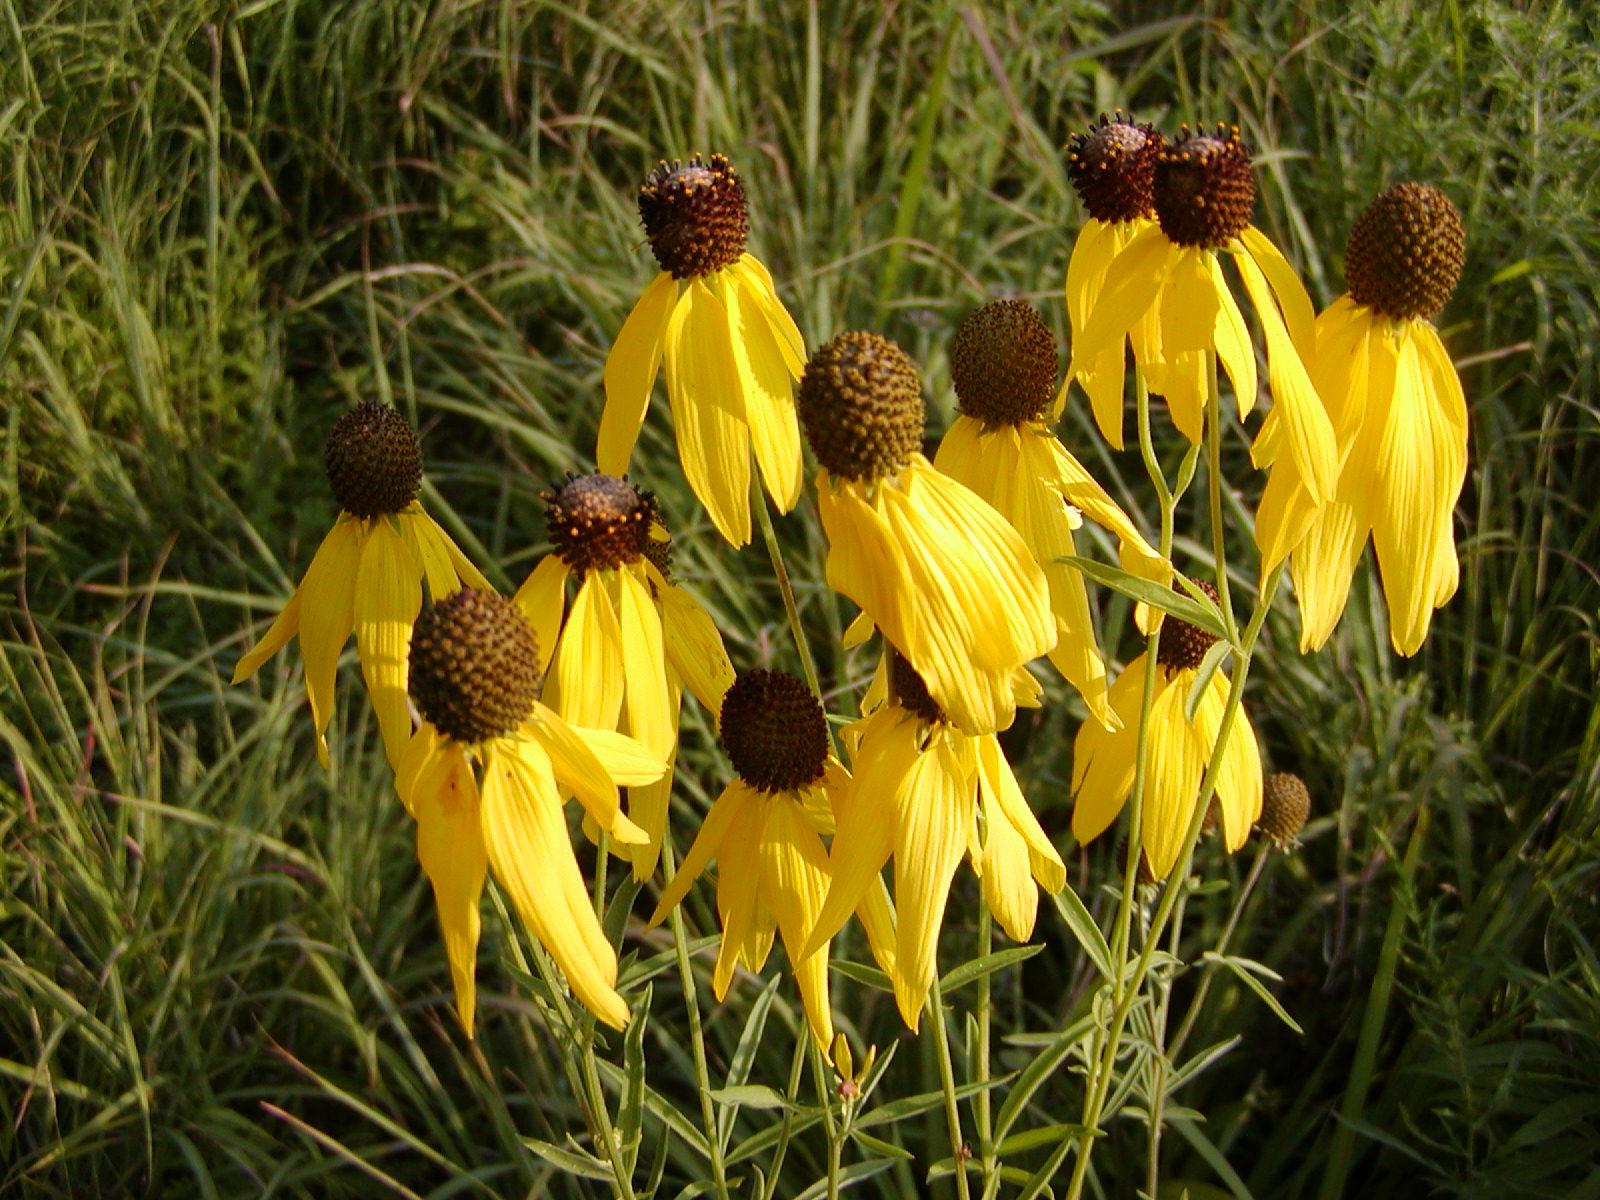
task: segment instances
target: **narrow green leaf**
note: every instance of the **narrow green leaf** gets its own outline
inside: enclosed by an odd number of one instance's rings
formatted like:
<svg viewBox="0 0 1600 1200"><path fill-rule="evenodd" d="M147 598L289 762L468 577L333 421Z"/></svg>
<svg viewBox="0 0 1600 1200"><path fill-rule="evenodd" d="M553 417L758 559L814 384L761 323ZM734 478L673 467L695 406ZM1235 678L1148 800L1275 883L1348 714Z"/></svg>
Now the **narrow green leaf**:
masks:
<svg viewBox="0 0 1600 1200"><path fill-rule="evenodd" d="M582 1152L566 1149L536 1138L523 1137L523 1144L541 1158L565 1172L581 1177L614 1183L615 1179L608 1164L597 1158Z"/></svg>
<svg viewBox="0 0 1600 1200"><path fill-rule="evenodd" d="M1278 1018L1298 1034L1303 1034L1304 1030L1286 1011L1256 975L1258 971L1275 980L1279 978L1275 972L1259 964L1229 956L1218 955L1213 952L1206 952L1202 957L1204 961L1219 963L1231 971L1254 992Z"/></svg>
<svg viewBox="0 0 1600 1200"><path fill-rule="evenodd" d="M1209 647L1198 668L1185 698L1184 709L1187 720L1193 722L1201 700L1224 659L1233 649L1227 641L1217 641Z"/></svg>
<svg viewBox="0 0 1600 1200"><path fill-rule="evenodd" d="M1102 977L1109 980L1113 974L1110 948L1097 924L1070 884L1052 896L1053 904L1077 942L1099 971Z"/></svg>
<svg viewBox="0 0 1600 1200"><path fill-rule="evenodd" d="M994 1127L995 1139L1003 1141L1030 1099L1047 1078L1051 1078L1072 1049L1090 1035L1097 1023L1092 1012L1078 1019L1061 1031L1049 1045L1033 1058L1017 1077L1016 1083L1008 1092L997 1114Z"/></svg>
<svg viewBox="0 0 1600 1200"><path fill-rule="evenodd" d="M1040 952L1044 947L1042 943L1037 943L1004 949L963 964L941 977L940 986L943 993L947 994L986 975L991 974L1011 965L1024 961Z"/></svg>
<svg viewBox="0 0 1600 1200"><path fill-rule="evenodd" d="M1221 612L1213 602L1200 603L1188 595L1113 566L1080 556L1063 556L1055 560L1071 565L1093 581L1199 627L1222 639L1227 639Z"/></svg>
<svg viewBox="0 0 1600 1200"><path fill-rule="evenodd" d="M745 1107L757 1109L779 1109L787 1107L789 1103L784 1096L769 1086L748 1084L711 1090L709 1094L713 1101L720 1105L735 1107Z"/></svg>

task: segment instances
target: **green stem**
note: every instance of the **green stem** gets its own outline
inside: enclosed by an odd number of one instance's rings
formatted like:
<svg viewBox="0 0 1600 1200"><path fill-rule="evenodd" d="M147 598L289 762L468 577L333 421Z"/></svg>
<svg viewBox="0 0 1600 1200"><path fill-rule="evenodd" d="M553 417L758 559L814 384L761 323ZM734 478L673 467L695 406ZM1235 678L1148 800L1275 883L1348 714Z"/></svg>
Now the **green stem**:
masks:
<svg viewBox="0 0 1600 1200"><path fill-rule="evenodd" d="M1263 840L1258 848L1248 876L1237 898L1215 949L1217 955L1226 954L1245 906L1262 874L1269 847ZM1187 1010L1183 1023L1169 1046L1168 1057L1176 1061L1192 1031L1216 974L1217 964L1209 961L1203 966L1201 980Z"/></svg>
<svg viewBox="0 0 1600 1200"><path fill-rule="evenodd" d="M822 1112L828 1146L827 1200L836 1200L840 1190L843 1131L834 1119L832 1103L831 1068L824 1061L808 1028L803 1025L796 1034L808 1048L818 1094L818 1102Z"/></svg>
<svg viewBox="0 0 1600 1200"><path fill-rule="evenodd" d="M674 905L669 918L673 938L675 954L688 1021L702 1122L708 1145L714 1187L719 1200L729 1200L723 1158L723 1151L714 1107L695 979L688 952L686 931L681 905ZM663 839L662 862L665 883L670 884L678 869L670 839Z"/></svg>
<svg viewBox="0 0 1600 1200"><path fill-rule="evenodd" d="M1164 1048L1164 1037L1171 997L1171 979L1169 975L1158 983L1159 999L1152 1021L1151 1040L1155 1052L1151 1055L1148 1103L1147 1175L1146 1192L1151 1197L1158 1195L1160 1151L1168 1075L1169 1058ZM1186 911L1187 895L1186 890L1175 910L1169 934L1169 952L1175 960L1179 957L1183 920Z"/></svg>
<svg viewBox="0 0 1600 1200"><path fill-rule="evenodd" d="M803 1036L796 1041L786 1093L789 1103L785 1105L780 1123L780 1130L761 1200L773 1200L774 1195L791 1138L793 1115L797 1105L800 1080L806 1056L807 1037ZM836 1176L837 1166L833 1166L829 1178Z"/></svg>
<svg viewBox="0 0 1600 1200"><path fill-rule="evenodd" d="M991 1200L998 1192L1000 1180L1000 1166L992 1135L992 1108L989 1088L991 1045L991 973L985 972L977 981L976 1017L978 1025L976 1075L980 1087L976 1097L976 1114L982 1170L984 1200ZM980 962L992 952L992 918L987 901L979 894L978 955Z"/></svg>
<svg viewBox="0 0 1600 1200"><path fill-rule="evenodd" d="M1208 379L1208 398L1206 416L1206 434L1208 463L1207 480L1216 583L1225 630L1229 641L1237 645L1238 633L1230 599L1221 493L1222 478L1220 448L1220 412L1217 355L1214 350L1207 350Z"/></svg>
<svg viewBox="0 0 1600 1200"><path fill-rule="evenodd" d="M822 692L816 663L801 621L791 581L759 478L752 480L752 502L782 597L790 630L798 652L806 680L813 693L820 699Z"/></svg>
<svg viewBox="0 0 1600 1200"><path fill-rule="evenodd" d="M953 1067L945 1024L941 990L936 971L928 996L929 1015L932 1019L937 1051L948 1133L959 1200L971 1200L966 1168L967 1151L961 1131L958 1104L955 1094Z"/></svg>
<svg viewBox="0 0 1600 1200"><path fill-rule="evenodd" d="M1406 918L1406 906L1401 899L1410 886L1430 824L1430 809L1421 805L1394 888L1378 964L1365 1009L1352 1068L1340 1108L1340 1121L1335 1131L1327 1170L1321 1181L1318 1200L1337 1200L1343 1193L1354 1147L1355 1125L1361 1117L1375 1067L1379 1041L1393 987Z"/></svg>

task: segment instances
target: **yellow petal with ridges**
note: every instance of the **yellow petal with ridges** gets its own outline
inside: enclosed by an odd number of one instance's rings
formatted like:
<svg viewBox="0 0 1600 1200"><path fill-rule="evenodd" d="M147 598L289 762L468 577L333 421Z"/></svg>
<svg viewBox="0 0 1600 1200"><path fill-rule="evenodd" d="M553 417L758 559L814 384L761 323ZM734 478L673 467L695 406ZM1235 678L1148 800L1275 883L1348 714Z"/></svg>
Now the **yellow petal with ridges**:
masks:
<svg viewBox="0 0 1600 1200"><path fill-rule="evenodd" d="M830 587L857 603L878 627L908 641L916 635L912 610L902 602L909 590L903 551L877 508L866 499L863 484L848 480L834 481L825 469L817 477L818 511L829 545L824 574Z"/></svg>
<svg viewBox="0 0 1600 1200"><path fill-rule="evenodd" d="M326 767L329 758L325 734L332 716L335 677L339 655L353 628L356 579L368 523L342 515L317 551L300 587L301 605L299 638L304 667L305 684L312 711L319 761Z"/></svg>
<svg viewBox="0 0 1600 1200"><path fill-rule="evenodd" d="M642 831L622 813L616 784L589 743L576 727L550 710L541 708L534 719L522 727L548 756L555 779L564 787L570 790L600 828L621 843L645 844L647 839ZM654 766L664 771L665 762L657 759Z"/></svg>
<svg viewBox="0 0 1600 1200"><path fill-rule="evenodd" d="M556 651L553 671L557 692L556 709L568 722L593 728L617 728L622 710L625 677L621 631L611 593L615 569L587 571L580 584Z"/></svg>
<svg viewBox="0 0 1600 1200"><path fill-rule="evenodd" d="M1104 288L1107 272L1113 260L1132 237L1129 224L1107 224L1092 218L1081 229L1069 261L1065 292L1072 338L1076 342ZM1076 378L1090 400L1092 413L1103 436L1118 451L1124 446L1123 423L1126 354L1121 338L1087 363L1077 375L1067 374L1051 408L1051 418L1059 420L1072 379Z"/></svg>
<svg viewBox="0 0 1600 1200"><path fill-rule="evenodd" d="M386 754L392 769L396 766L412 731L407 685L410 634L421 607L421 563L412 545L384 519L373 520L361 556L353 602L353 620L361 668L378 722Z"/></svg>
<svg viewBox="0 0 1600 1200"><path fill-rule="evenodd" d="M660 272L647 287L625 321L606 359L603 375L606 402L599 426L596 453L598 471L616 476L625 473L647 409L650 395L662 360L667 324L679 297L679 284L668 272Z"/></svg>
<svg viewBox="0 0 1600 1200"><path fill-rule="evenodd" d="M765 955L760 954L762 920L760 915L759 878L755 859L765 826L766 808L754 794L742 788L742 801L734 810L724 842L727 853L720 854L716 894L717 909L723 933L713 974L713 991L719 1002L725 997L741 958L749 965Z"/></svg>
<svg viewBox="0 0 1600 1200"><path fill-rule="evenodd" d="M1153 223L1136 235L1117 255L1108 268L1110 284L1102 290L1081 333L1076 331L1067 375L1078 378L1107 352L1120 352L1122 340L1158 299L1168 268L1172 245Z"/></svg>
<svg viewBox="0 0 1600 1200"><path fill-rule="evenodd" d="M806 360L806 355L803 338L795 322L777 294L771 275L760 261L746 252L730 270L740 273L768 322L773 336L783 355L786 368L796 381L801 377Z"/></svg>
<svg viewBox="0 0 1600 1200"><path fill-rule="evenodd" d="M1137 728L1147 663L1146 656L1140 655L1125 668L1108 692L1109 703L1122 722L1122 728L1111 731L1094 722L1083 722L1075 739L1071 788L1074 801L1072 832L1079 842L1088 843L1108 828L1124 804L1133 784Z"/></svg>
<svg viewBox="0 0 1600 1200"><path fill-rule="evenodd" d="M736 779L727 786L713 804L703 821L695 839L672 879L663 890L659 901L648 922L650 928L656 927L687 893L688 889L717 855L739 811L753 794Z"/></svg>
<svg viewBox="0 0 1600 1200"><path fill-rule="evenodd" d="M1260 817L1263 793L1263 774L1257 737L1242 704L1235 716L1217 776L1215 791L1225 846L1232 853L1246 843L1251 828ZM1213 675L1196 708L1194 725L1203 751L1208 759L1217 739L1231 684L1220 671Z"/></svg>
<svg viewBox="0 0 1600 1200"><path fill-rule="evenodd" d="M435 786L415 795L418 860L431 884L454 987L458 1017L469 1038L474 1035L475 1007L475 965L481 925L479 904L488 864L481 823L477 790L470 767L458 746L446 752L447 762Z"/></svg>
<svg viewBox="0 0 1600 1200"><path fill-rule="evenodd" d="M980 778L980 800L985 819L985 834L981 851L974 861L974 868L980 879L984 897L996 920L1009 937L1017 941L1025 941L1031 936L1037 913L1038 891L1031 877L1027 845L1020 834L996 805L986 781Z"/></svg>
<svg viewBox="0 0 1600 1200"><path fill-rule="evenodd" d="M1221 267L1215 255L1210 255L1207 260L1213 290L1220 300L1213 331L1213 340L1218 357L1233 386L1238 417L1242 420L1249 415L1255 403L1258 387L1255 354L1243 317L1223 275Z"/></svg>
<svg viewBox="0 0 1600 1200"><path fill-rule="evenodd" d="M1142 843L1153 874L1159 879L1166 878L1178 861L1186 832L1198 801L1198 792L1209 750L1184 714L1184 700L1194 677L1194 670L1181 670L1159 680L1150 716L1148 774L1142 825Z"/></svg>
<svg viewBox="0 0 1600 1200"><path fill-rule="evenodd" d="M742 387L731 343L728 312L702 280L696 279L685 290L670 318L666 336L665 365L670 403L681 462L686 480L720 533L736 547L750 541L750 448L743 407Z"/></svg>
<svg viewBox="0 0 1600 1200"><path fill-rule="evenodd" d="M1028 850L1029 870L1039 886L1051 893L1059 892L1066 884L1065 864L1024 797L997 739L988 737L977 740L975 747L983 780L1003 816L1022 838Z"/></svg>
<svg viewBox="0 0 1600 1200"><path fill-rule="evenodd" d="M918 757L898 790L894 853L897 924L896 972L893 978L897 1006L906 1025L915 1032L936 969L937 939L953 876L967 850L970 830L975 818L975 780L964 772L944 740Z"/></svg>
<svg viewBox="0 0 1600 1200"><path fill-rule="evenodd" d="M610 763L606 763L608 770L619 783L627 786L628 816L645 835L647 841L643 845L619 847L630 862L634 881L643 882L652 876L658 863L668 817L677 751L676 741L668 754L666 770L658 780L642 783L629 783L619 778ZM669 693L675 711L679 698L679 686L675 678L669 678ZM587 736L591 749L595 749L593 738Z"/></svg>
<svg viewBox="0 0 1600 1200"><path fill-rule="evenodd" d="M394 517L400 534L415 555L418 562L432 602L436 602L457 590L460 585L459 578L443 541L435 535L432 520L415 503Z"/></svg>
<svg viewBox="0 0 1600 1200"><path fill-rule="evenodd" d="M565 588L570 571L565 561L555 554L549 554L539 562L515 594L514 600L527 617L534 631L538 649L540 672L548 671L559 641L565 606Z"/></svg>
<svg viewBox="0 0 1600 1200"><path fill-rule="evenodd" d="M669 663L702 706L715 718L720 717L722 699L734 680L735 674L716 623L690 592L676 585L665 584L657 587L665 640L665 648Z"/></svg>
<svg viewBox="0 0 1600 1200"><path fill-rule="evenodd" d="M727 311L731 325L735 364L743 386L744 410L751 443L765 486L780 512L790 512L799 497L802 481L802 455L797 413L793 393L793 380L783 352L744 277L725 270L719 276L717 294Z"/></svg>
<svg viewBox="0 0 1600 1200"><path fill-rule="evenodd" d="M816 832L812 829L802 809L789 794L779 794L768 800L768 814L758 854L763 888L763 901L772 911L786 948L813 1034L824 1049L832 1041L833 1033L827 983L828 953L826 946L802 959L795 955L812 931L821 908L828 883L828 857Z"/></svg>
<svg viewBox="0 0 1600 1200"><path fill-rule="evenodd" d="M1310 358L1315 345L1314 322L1314 308L1304 286L1288 261L1266 235L1253 226L1248 226L1239 236L1238 240L1244 251L1260 269L1269 283L1291 338L1303 358Z"/></svg>
<svg viewBox="0 0 1600 1200"><path fill-rule="evenodd" d="M669 694L663 633L660 614L648 590L629 568L624 567L617 572L619 599L618 611L625 682L625 704L629 734L664 761L676 742L678 711Z"/></svg>
<svg viewBox="0 0 1600 1200"><path fill-rule="evenodd" d="M237 661L231 682L236 685L252 677L264 663L298 633L300 617L301 589L297 588L261 639Z"/></svg>
<svg viewBox="0 0 1600 1200"><path fill-rule="evenodd" d="M502 751L497 745L485 757L481 796L482 827L489 865L523 921L557 962L577 998L604 1023L618 1029L627 1026L628 1007L613 987L616 976L615 951L605 939L572 851L562 807L547 765ZM522 743L522 750L540 754L531 743Z"/></svg>

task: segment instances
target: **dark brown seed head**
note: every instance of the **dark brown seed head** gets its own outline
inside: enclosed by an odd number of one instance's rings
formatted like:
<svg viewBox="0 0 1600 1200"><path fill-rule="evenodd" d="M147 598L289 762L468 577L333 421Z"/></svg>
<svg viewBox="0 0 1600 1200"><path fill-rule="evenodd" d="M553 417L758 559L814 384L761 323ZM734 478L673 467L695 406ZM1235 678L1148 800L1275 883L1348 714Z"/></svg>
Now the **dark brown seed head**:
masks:
<svg viewBox="0 0 1600 1200"><path fill-rule="evenodd" d="M1193 133L1186 126L1178 140L1160 151L1154 174L1154 204L1160 225L1169 240L1181 246L1216 250L1224 247L1249 225L1254 210L1255 184L1250 153L1241 140L1238 128L1218 124L1213 135Z"/></svg>
<svg viewBox="0 0 1600 1200"><path fill-rule="evenodd" d="M834 476L850 479L876 479L899 470L921 446L924 420L920 375L908 356L894 342L873 333L843 332L816 350L806 365L798 391L798 413L816 460Z"/></svg>
<svg viewBox="0 0 1600 1200"><path fill-rule="evenodd" d="M540 493L546 502L549 537L561 558L576 572L617 567L638 561L649 551L651 525L656 519L656 501L651 493L635 488L626 478L601 474L570 476L558 490Z"/></svg>
<svg viewBox="0 0 1600 1200"><path fill-rule="evenodd" d="M1164 138L1150 126L1136 123L1118 112L1110 119L1103 113L1087 132L1073 135L1067 146L1067 168L1069 179L1091 217L1106 223L1120 223L1153 216L1153 172Z"/></svg>
<svg viewBox="0 0 1600 1200"><path fill-rule="evenodd" d="M758 669L740 673L723 698L720 720L721 742L737 774L750 788L769 793L797 790L822 778L829 751L826 715L820 702L801 679L782 671Z"/></svg>
<svg viewBox="0 0 1600 1200"><path fill-rule="evenodd" d="M1210 647L1219 639L1209 631L1168 614L1162 624L1157 663L1169 670L1193 669L1200 665ZM1190 582L1194 584L1214 602L1220 603L1219 593L1211 583L1191 578ZM1172 590L1182 592L1181 588L1175 581Z"/></svg>
<svg viewBox="0 0 1600 1200"><path fill-rule="evenodd" d="M1116 878L1120 880L1125 877L1127 854L1127 834L1124 832L1118 836L1113 849L1112 865ZM1141 851L1138 861L1136 883L1140 886L1150 886L1159 883L1151 867L1148 855Z"/></svg>
<svg viewBox="0 0 1600 1200"><path fill-rule="evenodd" d="M541 685L537 639L526 617L515 603L490 592L464 588L435 603L419 616L412 632L408 689L422 716L442 734L460 743L474 744L512 732L530 715Z"/></svg>
<svg viewBox="0 0 1600 1200"><path fill-rule="evenodd" d="M1430 318L1445 306L1459 280L1465 260L1465 234L1459 211L1443 192L1429 184L1405 182L1389 187L1370 204L1353 225L1347 249L1345 271L1349 293L1359 303L1395 319Z"/></svg>
<svg viewBox="0 0 1600 1200"><path fill-rule="evenodd" d="M1280 846L1285 846L1296 838L1307 821L1310 810L1310 794L1303 780L1297 775L1287 772L1274 772L1266 775L1263 782L1263 807L1258 823L1260 830Z"/></svg>
<svg viewBox="0 0 1600 1200"><path fill-rule="evenodd" d="M952 381L963 412L989 426L1021 423L1039 418L1052 402L1056 385L1058 361L1055 338L1036 309L1023 300L1007 299L989 302L969 314L958 327L950 348Z"/></svg>
<svg viewBox="0 0 1600 1200"><path fill-rule="evenodd" d="M338 418L328 433L324 449L325 471L332 491L342 510L363 519L400 512L416 499L420 488L422 469L419 440L409 422L392 407L376 402L365 402Z"/></svg>
<svg viewBox="0 0 1600 1200"><path fill-rule="evenodd" d="M944 723L946 719L941 708L928 691L925 681L899 651L889 646L889 691L891 700L901 708L924 721L931 723Z"/></svg>
<svg viewBox="0 0 1600 1200"><path fill-rule="evenodd" d="M696 155L687 162L662 162L649 173L639 192L638 207L653 253L662 269L680 280L719 271L737 261L744 251L748 230L748 206L743 184L725 156L713 153L707 160Z"/></svg>

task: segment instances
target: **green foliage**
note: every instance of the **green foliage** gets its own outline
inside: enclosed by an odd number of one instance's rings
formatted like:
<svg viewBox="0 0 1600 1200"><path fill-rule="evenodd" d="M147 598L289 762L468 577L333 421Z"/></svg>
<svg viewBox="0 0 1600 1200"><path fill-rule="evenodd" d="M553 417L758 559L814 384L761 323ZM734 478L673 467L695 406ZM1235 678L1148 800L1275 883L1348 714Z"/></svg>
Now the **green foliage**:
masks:
<svg viewBox="0 0 1600 1200"><path fill-rule="evenodd" d="M0 1190L22 1194L606 1195L610 1168L585 1131L582 1084L559 1007L517 925L487 906L478 1041L459 1035L429 894L352 670L342 679L332 772L316 767L293 650L239 689L226 683L237 654L292 586L333 515L319 469L322 432L351 400L391 400L423 429L429 507L502 586L519 583L544 545L538 489L589 460L606 348L651 271L632 192L656 158L722 148L749 181L754 239L811 345L848 326L892 335L926 368L932 436L951 415L944 345L960 316L990 294L1025 294L1065 333L1060 287L1078 218L1058 147L1097 110L1119 104L1163 125L1233 118L1261 152L1259 223L1295 258L1319 304L1338 295L1345 230L1376 190L1403 177L1435 181L1462 207L1469 236L1467 276L1440 321L1472 408L1471 476L1457 513L1463 585L1414 663L1392 659L1372 571L1362 568L1344 625L1322 655L1299 657L1293 611L1268 622L1248 701L1270 760L1307 777L1317 803L1300 852L1269 856L1228 949L1306 1032L1300 1037L1222 966L1177 1060L1164 1066L1142 1009L1093 1163L1098 1195L1131 1195L1144 1174L1144 1107L1153 1070L1170 1072L1164 1194L1308 1196L1336 1176L1355 1194L1600 1195L1600 1027L1600 718L1595 717L1597 362L1600 327L1600 54L1591 12L1561 4L1175 5L757 5L258 0L234 5L0 1L0 735L11 761L0 795ZM992 959L996 1122L1010 1195L1056 1194L1040 1169L1080 1115L1087 1038L1105 1010L1101 941L1121 869L1099 845L1073 863L1077 900L1041 906L1037 955ZM686 907L721 1154L742 1195L804 1195L826 1174L833 1082L808 1060L794 989L741 977L723 1005L711 1002L704 889ZM596 1069L642 1193L672 1198L709 1174L680 976L668 933L642 929L651 884L621 927L626 989L650 1019L602 1041ZM937 1064L863 968L839 972L840 1026L881 1051L845 1137L843 1169L858 1194L952 1193ZM661 412L647 422L634 473L663 496L682 576L714 609L737 665L789 664L776 585L760 550L731 551L696 512ZM1071 740L1083 708L1056 689L1005 738L1026 792L1065 844ZM814 522L779 528L835 711L847 714L871 664L833 648L848 616L824 588ZM1179 955L1157 965L1179 1015L1197 987L1250 862L1203 850ZM688 718L674 820L680 847L725 773L703 714ZM1107 451L1076 401L1062 436L1128 508L1145 508L1136 458ZM947 973L978 957L976 888L960 880L940 953ZM1260 487L1235 428L1226 437L1239 547ZM963 1056L976 971L950 976L949 1034ZM1130 658L1129 600L1099 591L1107 646Z"/></svg>

